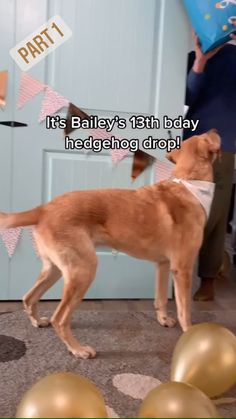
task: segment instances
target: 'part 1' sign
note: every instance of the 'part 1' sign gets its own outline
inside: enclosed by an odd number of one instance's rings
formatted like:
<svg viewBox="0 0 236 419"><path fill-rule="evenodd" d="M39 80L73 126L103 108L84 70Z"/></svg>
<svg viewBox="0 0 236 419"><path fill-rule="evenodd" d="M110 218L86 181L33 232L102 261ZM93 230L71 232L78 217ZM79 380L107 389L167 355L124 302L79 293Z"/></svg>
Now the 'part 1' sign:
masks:
<svg viewBox="0 0 236 419"><path fill-rule="evenodd" d="M56 15L47 22L32 33L10 50L10 54L22 71L27 71L66 41L72 36L72 32L67 25L59 15Z"/></svg>

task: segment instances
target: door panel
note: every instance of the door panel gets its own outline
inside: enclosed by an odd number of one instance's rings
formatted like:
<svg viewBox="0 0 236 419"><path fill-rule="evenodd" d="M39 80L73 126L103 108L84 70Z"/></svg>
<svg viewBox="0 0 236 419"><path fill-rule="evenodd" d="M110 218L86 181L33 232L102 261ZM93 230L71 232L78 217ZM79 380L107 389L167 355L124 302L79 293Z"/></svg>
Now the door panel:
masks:
<svg viewBox="0 0 236 419"><path fill-rule="evenodd" d="M0 198L1 210L6 211L11 211L11 206L12 192L11 188L12 182L12 153L13 149L12 144L12 130L5 126L0 126ZM4 14L0 13L0 32L5 34L4 36L0 36L0 56L1 70L8 70L11 84L12 82L12 75L14 68L14 64L7 53L14 43L14 34L13 30L14 14L14 0L10 0ZM8 291L10 271L10 266L8 257L6 251L2 242L0 240L0 264L1 268L0 279L0 296L2 300L8 298ZM7 106L3 113L0 108L0 116L1 120L8 120L12 118L12 107L8 105L11 101L13 96L13 90L10 86L7 93ZM1 1L0 6L4 6L3 1Z"/></svg>
<svg viewBox="0 0 236 419"><path fill-rule="evenodd" d="M79 103L81 107L89 109L106 110L117 112L140 113L150 113L153 107L154 89L156 76L153 68L155 62L157 39L154 35L159 11L159 1L153 0L146 2L142 0L121 0L117 1L105 0L70 0L68 8L68 1L59 0L51 9L52 14L60 13L72 30L73 36L64 49L59 49L55 56L55 67L61 71L53 72L50 82L56 85L59 91L71 98L72 102ZM85 74L87 82L83 82Z"/></svg>
<svg viewBox="0 0 236 419"><path fill-rule="evenodd" d="M100 153L98 155L94 153L83 154L75 153L45 151L44 155L45 179L44 183L46 187L46 192L45 201L50 200L56 196L65 192L77 190L81 190L103 188L121 188L125 185L130 188L133 187L130 178L132 162L132 156L128 157L124 160L116 167L112 167L110 154ZM150 183L150 168L143 175L139 177L135 183L136 188L144 183Z"/></svg>

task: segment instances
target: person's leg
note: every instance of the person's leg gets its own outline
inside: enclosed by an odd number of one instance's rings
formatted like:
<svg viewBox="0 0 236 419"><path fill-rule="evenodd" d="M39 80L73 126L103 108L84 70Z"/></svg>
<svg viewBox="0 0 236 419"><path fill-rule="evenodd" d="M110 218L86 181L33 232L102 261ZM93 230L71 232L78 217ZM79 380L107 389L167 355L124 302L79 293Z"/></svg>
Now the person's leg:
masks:
<svg viewBox="0 0 236 419"><path fill-rule="evenodd" d="M198 274L201 279L201 284L199 289L194 296L195 300L205 301L214 300L214 280L217 276L223 259L224 245L227 221L232 190L234 165L234 155L231 153L222 153L222 162L215 162L214 169L214 179L216 186L214 197L209 218L205 229L203 242L200 250L199 257Z"/></svg>

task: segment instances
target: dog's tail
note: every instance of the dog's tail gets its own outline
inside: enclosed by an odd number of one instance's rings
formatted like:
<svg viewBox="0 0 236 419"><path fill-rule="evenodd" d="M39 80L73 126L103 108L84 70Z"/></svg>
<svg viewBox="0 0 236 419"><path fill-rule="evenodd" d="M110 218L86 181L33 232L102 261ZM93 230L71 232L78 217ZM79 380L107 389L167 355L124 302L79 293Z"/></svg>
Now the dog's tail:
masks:
<svg viewBox="0 0 236 419"><path fill-rule="evenodd" d="M38 223L40 216L42 212L42 205L31 210L23 212L7 214L7 213L0 212L0 228L12 228L20 226L36 225Z"/></svg>

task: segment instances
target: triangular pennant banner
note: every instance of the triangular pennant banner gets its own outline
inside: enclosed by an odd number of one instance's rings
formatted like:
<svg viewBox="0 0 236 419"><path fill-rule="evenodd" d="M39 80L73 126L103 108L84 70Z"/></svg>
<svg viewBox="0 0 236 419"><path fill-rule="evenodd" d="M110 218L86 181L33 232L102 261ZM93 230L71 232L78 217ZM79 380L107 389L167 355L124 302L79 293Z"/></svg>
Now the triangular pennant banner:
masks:
<svg viewBox="0 0 236 419"><path fill-rule="evenodd" d="M172 163L168 161L162 161L157 159L155 165L155 183L157 183L170 178L171 176L172 171L175 165Z"/></svg>
<svg viewBox="0 0 236 419"><path fill-rule="evenodd" d="M44 90L46 86L42 83L36 79L35 79L28 74L26 73L22 73L20 83L19 95L17 104L17 108L21 108L22 107L30 100L39 93Z"/></svg>
<svg viewBox="0 0 236 419"><path fill-rule="evenodd" d="M22 229L21 227L17 227L17 228L4 229L0 230L0 234L2 238L2 240L8 253L9 257L12 257L15 251L17 245L20 238L21 233Z"/></svg>
<svg viewBox="0 0 236 419"><path fill-rule="evenodd" d="M71 122L72 116L76 116L80 117L81 120L85 119L89 120L90 118L88 114L87 114L82 110L73 104L71 103L69 103L68 111L67 112L67 116L66 127L64 131L65 135L67 135L74 131L76 129L71 127Z"/></svg>
<svg viewBox="0 0 236 419"><path fill-rule="evenodd" d="M142 174L144 170L154 162L154 157L143 151L138 149L134 154L132 169L131 177L133 181L141 174Z"/></svg>
<svg viewBox="0 0 236 419"><path fill-rule="evenodd" d="M39 254L37 246L33 232L34 227L33 226L29 226L28 228L28 232L31 240L32 241L32 245L34 249L36 256L39 257Z"/></svg>
<svg viewBox="0 0 236 419"><path fill-rule="evenodd" d="M104 129L91 129L90 131L90 135L94 138L92 139L111 139L109 138L113 135L112 134L111 132L108 132Z"/></svg>
<svg viewBox="0 0 236 419"><path fill-rule="evenodd" d="M51 115L55 113L61 109L61 108L66 107L69 105L69 101L58 93L49 87L46 87L46 90L44 98L42 104L39 120L41 122L49 115Z"/></svg>
<svg viewBox="0 0 236 419"><path fill-rule="evenodd" d="M111 155L113 164L117 164L119 162L124 158L126 157L129 152L129 149L112 149L111 151Z"/></svg>
<svg viewBox="0 0 236 419"><path fill-rule="evenodd" d="M8 82L8 71L4 70L6 71L0 71L0 107L2 107L6 106L7 87Z"/></svg>

